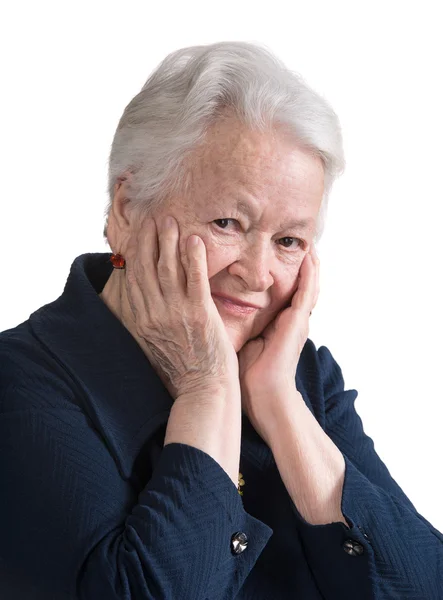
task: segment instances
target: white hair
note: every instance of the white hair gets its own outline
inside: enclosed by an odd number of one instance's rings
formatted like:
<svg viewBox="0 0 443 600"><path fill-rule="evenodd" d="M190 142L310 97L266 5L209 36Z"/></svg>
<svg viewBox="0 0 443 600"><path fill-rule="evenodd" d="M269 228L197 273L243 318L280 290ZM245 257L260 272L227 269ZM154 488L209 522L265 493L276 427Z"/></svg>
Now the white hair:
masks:
<svg viewBox="0 0 443 600"><path fill-rule="evenodd" d="M177 191L184 192L187 180L184 158L203 142L208 127L221 118L225 109L231 109L239 120L251 129L263 131L273 126L281 126L323 161L325 176L325 189L316 225L315 240L319 240L323 232L329 194L334 180L344 171L345 165L341 129L338 117L326 100L308 86L300 75L290 70L264 46L246 42L233 42L229 41L183 48L168 55L151 74L141 90L126 107L116 129L109 158L108 185L109 202L105 210L106 222L112 205L115 183L128 172L133 174L128 183L128 197L133 207L150 215L171 194Z"/></svg>

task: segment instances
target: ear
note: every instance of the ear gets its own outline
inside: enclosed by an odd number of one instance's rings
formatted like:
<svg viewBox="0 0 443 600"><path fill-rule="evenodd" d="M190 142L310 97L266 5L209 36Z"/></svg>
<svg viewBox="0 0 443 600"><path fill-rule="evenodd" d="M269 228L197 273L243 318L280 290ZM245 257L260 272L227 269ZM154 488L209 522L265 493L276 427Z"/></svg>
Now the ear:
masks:
<svg viewBox="0 0 443 600"><path fill-rule="evenodd" d="M107 236L109 245L113 253L120 253L124 256L129 238L133 232L134 222L128 193L129 181L132 176L132 173L126 173L117 179L117 181L114 186L114 195L112 205L109 213L107 231Z"/></svg>

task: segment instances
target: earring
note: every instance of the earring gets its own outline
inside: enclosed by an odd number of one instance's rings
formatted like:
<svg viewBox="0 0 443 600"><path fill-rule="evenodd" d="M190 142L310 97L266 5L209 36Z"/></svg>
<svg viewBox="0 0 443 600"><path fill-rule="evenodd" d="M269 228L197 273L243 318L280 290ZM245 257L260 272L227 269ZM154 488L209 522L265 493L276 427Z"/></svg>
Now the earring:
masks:
<svg viewBox="0 0 443 600"><path fill-rule="evenodd" d="M112 254L110 258L110 260L115 270L116 269L124 269L125 267L126 262L124 258L121 254L117 253L118 254Z"/></svg>

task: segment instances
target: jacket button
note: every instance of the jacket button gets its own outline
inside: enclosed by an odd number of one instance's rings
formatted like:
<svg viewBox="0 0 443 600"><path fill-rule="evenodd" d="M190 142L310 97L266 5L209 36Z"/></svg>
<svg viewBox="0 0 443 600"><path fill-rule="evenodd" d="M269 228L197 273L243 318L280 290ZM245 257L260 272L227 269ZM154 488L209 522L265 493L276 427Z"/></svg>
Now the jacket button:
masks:
<svg viewBox="0 0 443 600"><path fill-rule="evenodd" d="M354 556L360 555L363 554L364 550L363 546L358 542L352 539L349 539L344 542L343 547L343 548L349 555Z"/></svg>
<svg viewBox="0 0 443 600"><path fill-rule="evenodd" d="M242 532L237 532L232 535L231 540L231 550L233 554L237 555L243 552L246 548L248 544L248 540L246 534Z"/></svg>

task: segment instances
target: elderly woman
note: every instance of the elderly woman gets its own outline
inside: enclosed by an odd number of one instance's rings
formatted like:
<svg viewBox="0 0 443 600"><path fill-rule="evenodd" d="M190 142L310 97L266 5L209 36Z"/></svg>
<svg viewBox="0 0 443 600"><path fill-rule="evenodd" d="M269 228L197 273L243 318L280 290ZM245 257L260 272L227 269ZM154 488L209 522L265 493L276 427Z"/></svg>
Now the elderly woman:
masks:
<svg viewBox="0 0 443 600"><path fill-rule="evenodd" d="M309 317L318 297L319 263L314 247L322 232L330 186L344 167L339 121L328 104L264 48L250 43L221 43L182 49L165 58L123 113L113 141L109 167L110 200L105 231L112 253L86 254L75 259L61 297L33 313L27 321L0 335L1 379L0 453L1 465L0 587L2 600L143 600L317 599L442 599L443 537L414 507L381 461L354 408L357 390L345 390L341 369L325 346L317 348L308 337Z"/></svg>

